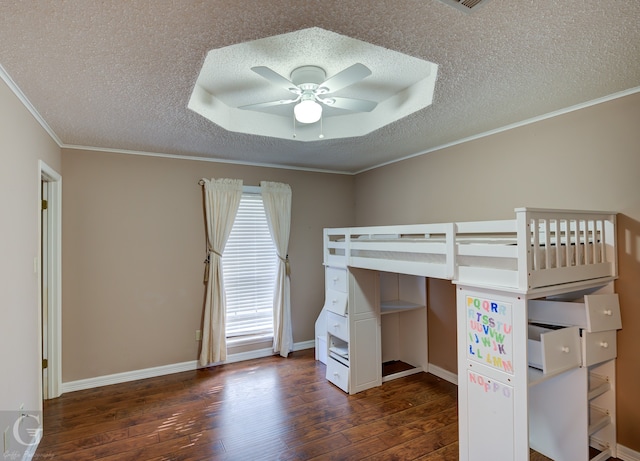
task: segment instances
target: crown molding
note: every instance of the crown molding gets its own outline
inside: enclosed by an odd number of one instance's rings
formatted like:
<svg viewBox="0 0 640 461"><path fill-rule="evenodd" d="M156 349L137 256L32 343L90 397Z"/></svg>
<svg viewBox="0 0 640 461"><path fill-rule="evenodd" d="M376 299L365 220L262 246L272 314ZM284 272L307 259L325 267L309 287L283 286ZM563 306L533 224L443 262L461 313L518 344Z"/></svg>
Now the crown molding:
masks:
<svg viewBox="0 0 640 461"><path fill-rule="evenodd" d="M53 140L57 143L59 147L62 147L62 142L51 128L34 107L26 96L16 84L0 63L0 77L37 121L45 130Z"/></svg>
<svg viewBox="0 0 640 461"><path fill-rule="evenodd" d="M358 171L354 173L355 175L413 158L461 144L531 124L582 109L634 94L640 92L640 87L635 87L629 89L562 109L538 116L491 130L438 146L394 160L364 169Z"/></svg>

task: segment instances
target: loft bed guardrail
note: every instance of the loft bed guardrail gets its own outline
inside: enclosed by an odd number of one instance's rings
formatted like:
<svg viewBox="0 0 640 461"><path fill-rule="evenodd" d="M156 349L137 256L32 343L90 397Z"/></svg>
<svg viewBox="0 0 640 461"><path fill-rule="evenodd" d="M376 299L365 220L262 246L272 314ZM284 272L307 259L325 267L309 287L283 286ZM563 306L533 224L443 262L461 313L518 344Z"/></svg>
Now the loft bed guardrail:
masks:
<svg viewBox="0 0 640 461"><path fill-rule="evenodd" d="M324 230L324 264L329 266L352 267L448 279L457 283L505 288L521 291L529 291L549 286L617 278L616 240L616 214L612 212L517 208L515 219L509 220L339 228Z"/></svg>

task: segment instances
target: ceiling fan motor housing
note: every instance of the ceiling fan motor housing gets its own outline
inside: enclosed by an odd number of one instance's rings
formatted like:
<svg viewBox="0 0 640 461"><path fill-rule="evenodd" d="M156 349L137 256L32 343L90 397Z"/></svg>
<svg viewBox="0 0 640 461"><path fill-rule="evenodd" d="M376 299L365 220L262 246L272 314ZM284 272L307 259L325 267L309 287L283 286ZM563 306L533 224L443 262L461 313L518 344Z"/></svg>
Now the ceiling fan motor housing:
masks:
<svg viewBox="0 0 640 461"><path fill-rule="evenodd" d="M326 72L322 68L315 66L307 65L309 66L302 66L295 69L291 72L290 77L291 80L295 85L300 86L304 84L310 84L319 85L326 80Z"/></svg>

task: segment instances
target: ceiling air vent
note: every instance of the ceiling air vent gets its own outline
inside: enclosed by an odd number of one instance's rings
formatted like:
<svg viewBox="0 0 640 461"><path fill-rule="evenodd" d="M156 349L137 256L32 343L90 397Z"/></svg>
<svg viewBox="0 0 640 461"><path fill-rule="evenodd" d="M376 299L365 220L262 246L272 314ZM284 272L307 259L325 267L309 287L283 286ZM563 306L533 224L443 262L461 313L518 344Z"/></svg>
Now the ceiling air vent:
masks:
<svg viewBox="0 0 640 461"><path fill-rule="evenodd" d="M440 0L444 3L451 6L468 13L474 11L484 4L490 0Z"/></svg>

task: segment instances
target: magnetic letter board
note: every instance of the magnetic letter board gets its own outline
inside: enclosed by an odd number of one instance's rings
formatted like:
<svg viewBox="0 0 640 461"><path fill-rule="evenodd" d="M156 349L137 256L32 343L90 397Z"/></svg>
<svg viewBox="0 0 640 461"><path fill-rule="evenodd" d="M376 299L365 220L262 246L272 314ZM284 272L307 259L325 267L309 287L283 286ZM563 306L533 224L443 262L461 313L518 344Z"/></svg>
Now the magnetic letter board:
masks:
<svg viewBox="0 0 640 461"><path fill-rule="evenodd" d="M508 373L513 374L512 321L512 305L508 303L471 296L466 296L467 357L472 360Z"/></svg>

